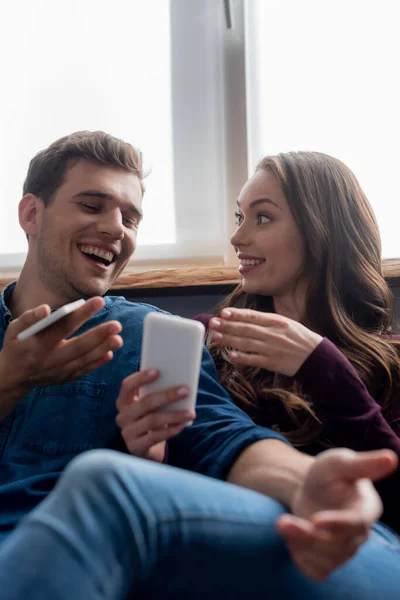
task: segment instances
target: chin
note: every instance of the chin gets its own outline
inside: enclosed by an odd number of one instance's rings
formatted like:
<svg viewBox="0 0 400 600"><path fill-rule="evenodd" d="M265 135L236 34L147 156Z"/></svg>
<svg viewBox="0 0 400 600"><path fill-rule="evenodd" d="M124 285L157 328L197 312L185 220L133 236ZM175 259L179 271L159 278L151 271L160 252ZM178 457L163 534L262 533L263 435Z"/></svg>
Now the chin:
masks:
<svg viewBox="0 0 400 600"><path fill-rule="evenodd" d="M112 282L99 281L89 282L76 282L73 286L82 296L87 298L97 296L101 296L105 295L111 286Z"/></svg>
<svg viewBox="0 0 400 600"><path fill-rule="evenodd" d="M242 288L246 293L251 294L266 296L270 296L273 295L272 290L266 289L259 285L259 282L253 281L247 281L244 279L242 279Z"/></svg>

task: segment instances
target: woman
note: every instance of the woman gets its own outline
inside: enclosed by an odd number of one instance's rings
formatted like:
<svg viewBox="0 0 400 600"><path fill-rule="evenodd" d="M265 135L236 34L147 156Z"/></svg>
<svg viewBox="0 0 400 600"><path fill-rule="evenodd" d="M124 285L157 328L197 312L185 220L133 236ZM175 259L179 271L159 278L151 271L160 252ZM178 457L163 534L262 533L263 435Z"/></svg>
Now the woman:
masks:
<svg viewBox="0 0 400 600"><path fill-rule="evenodd" d="M240 193L236 215L237 228L231 240L240 261L241 284L234 290L212 318L198 317L209 324L208 344L218 368L221 382L235 400L257 423L274 428L307 453L315 454L327 447L343 446L356 450L393 449L400 457L400 338L391 334L392 300L389 288L382 275L380 237L372 209L353 173L339 160L318 152L293 152L264 158ZM384 505L383 521L400 531L398 469L392 476L376 484Z"/></svg>

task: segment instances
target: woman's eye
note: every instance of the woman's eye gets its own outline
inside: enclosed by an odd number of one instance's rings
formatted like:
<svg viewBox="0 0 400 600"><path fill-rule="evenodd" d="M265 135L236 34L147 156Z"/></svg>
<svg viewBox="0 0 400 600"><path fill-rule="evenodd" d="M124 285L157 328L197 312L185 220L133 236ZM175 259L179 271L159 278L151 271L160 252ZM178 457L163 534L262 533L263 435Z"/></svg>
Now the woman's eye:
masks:
<svg viewBox="0 0 400 600"><path fill-rule="evenodd" d="M237 226L239 226L243 221L243 215L237 212L235 212L235 221Z"/></svg>
<svg viewBox="0 0 400 600"><path fill-rule="evenodd" d="M271 218L264 214L259 214L257 218L259 224L261 224L261 225L269 223L271 220Z"/></svg>

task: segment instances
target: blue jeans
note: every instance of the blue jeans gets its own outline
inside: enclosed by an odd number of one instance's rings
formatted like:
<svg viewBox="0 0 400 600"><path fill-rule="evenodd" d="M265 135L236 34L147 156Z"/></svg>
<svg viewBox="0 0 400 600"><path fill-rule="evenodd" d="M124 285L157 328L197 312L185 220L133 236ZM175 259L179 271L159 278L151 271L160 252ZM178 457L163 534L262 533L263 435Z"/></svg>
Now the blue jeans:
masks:
<svg viewBox="0 0 400 600"><path fill-rule="evenodd" d="M139 598L170 598L175 600L239 598L329 600L397 600L400 596L400 544L396 535L378 525L355 557L323 583L315 583L302 576L293 565L282 540L275 530L276 519L286 511L279 503L258 493L181 470L105 450L95 450L83 454L72 461L54 490L17 528L0 546L0 596L2 600L99 600Z"/></svg>

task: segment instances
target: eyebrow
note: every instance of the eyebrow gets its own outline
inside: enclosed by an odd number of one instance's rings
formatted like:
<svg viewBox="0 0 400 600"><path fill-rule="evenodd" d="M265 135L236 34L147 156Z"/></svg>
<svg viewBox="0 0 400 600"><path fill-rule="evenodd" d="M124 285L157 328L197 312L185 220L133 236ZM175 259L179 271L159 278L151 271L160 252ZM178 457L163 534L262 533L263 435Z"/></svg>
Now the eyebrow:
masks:
<svg viewBox="0 0 400 600"><path fill-rule="evenodd" d="M255 200L250 203L249 208L253 208L258 205L266 203L271 204L280 210L282 210L280 206L275 202L269 198L260 198ZM237 201L237 204L240 208L239 202L240 201Z"/></svg>
<svg viewBox="0 0 400 600"><path fill-rule="evenodd" d="M87 197L92 198L96 198L104 200L116 200L116 197L112 193L105 192L98 190L84 190L73 196L74 199L84 198ZM141 219L143 218L143 213L137 207L133 205L129 205L126 211L138 218Z"/></svg>

